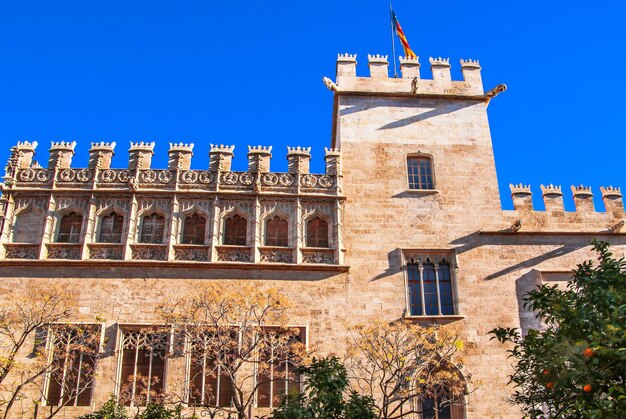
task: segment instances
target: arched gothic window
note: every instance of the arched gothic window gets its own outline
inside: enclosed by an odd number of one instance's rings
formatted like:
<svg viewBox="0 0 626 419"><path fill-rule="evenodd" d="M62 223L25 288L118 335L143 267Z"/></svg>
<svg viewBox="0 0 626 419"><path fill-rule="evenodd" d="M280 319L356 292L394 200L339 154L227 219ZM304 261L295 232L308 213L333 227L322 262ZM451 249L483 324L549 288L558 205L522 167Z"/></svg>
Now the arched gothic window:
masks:
<svg viewBox="0 0 626 419"><path fill-rule="evenodd" d="M288 221L283 219L277 215L266 221L265 236L265 246L288 246Z"/></svg>
<svg viewBox="0 0 626 419"><path fill-rule="evenodd" d="M407 170L409 189L415 190L434 189L432 162L431 158L424 156L417 157L407 157Z"/></svg>
<svg viewBox="0 0 626 419"><path fill-rule="evenodd" d="M43 213L36 211L31 207L20 212L16 217L13 226L13 242L20 243L39 243L41 242L44 217Z"/></svg>
<svg viewBox="0 0 626 419"><path fill-rule="evenodd" d="M152 213L143 217L141 226L140 243L149 243L158 244L163 243L165 225L165 221L164 217L156 213Z"/></svg>
<svg viewBox="0 0 626 419"><path fill-rule="evenodd" d="M205 244L206 219L198 214L194 213L195 214L185 217L183 225L182 240L183 244Z"/></svg>
<svg viewBox="0 0 626 419"><path fill-rule="evenodd" d="M121 215L116 213L112 213L101 218L99 235L98 236L98 242L103 243L122 243L122 234L124 222L124 217Z"/></svg>
<svg viewBox="0 0 626 419"><path fill-rule="evenodd" d="M418 407L417 411L421 412L421 419L465 419L465 404L463 396L455 397L451 396L448 392L444 391L434 395L425 397L418 401Z"/></svg>
<svg viewBox="0 0 626 419"><path fill-rule="evenodd" d="M223 245L247 245L247 220L236 214L231 217L226 219L224 223L224 228Z"/></svg>
<svg viewBox="0 0 626 419"><path fill-rule="evenodd" d="M328 230L328 223L324 220L318 217L316 217L306 222L306 247L329 247Z"/></svg>
<svg viewBox="0 0 626 419"><path fill-rule="evenodd" d="M83 216L75 212L71 212L61 217L58 231L57 240L55 241L62 243L76 243L80 242Z"/></svg>

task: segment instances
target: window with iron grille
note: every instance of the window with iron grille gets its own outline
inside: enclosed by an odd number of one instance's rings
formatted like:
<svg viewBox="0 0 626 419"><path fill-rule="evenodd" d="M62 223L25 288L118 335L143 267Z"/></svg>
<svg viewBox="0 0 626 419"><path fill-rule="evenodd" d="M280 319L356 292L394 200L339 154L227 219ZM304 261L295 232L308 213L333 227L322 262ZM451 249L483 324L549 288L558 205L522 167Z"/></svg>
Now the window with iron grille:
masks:
<svg viewBox="0 0 626 419"><path fill-rule="evenodd" d="M264 339L268 342L261 347L264 348L259 355L260 364L266 367L257 371L257 381L258 385L256 394L258 407L278 407L286 394L295 395L299 393L301 388L301 378L295 365L289 361L290 357L282 353L276 353L276 348L280 348L282 345L272 344L272 340L285 339L284 335L285 331L280 328L264 327L258 339ZM304 344L306 339L305 328L293 328L300 332L296 335L289 331L290 341Z"/></svg>
<svg viewBox="0 0 626 419"><path fill-rule="evenodd" d="M316 217L306 222L306 247L329 247L328 223L324 220L319 217Z"/></svg>
<svg viewBox="0 0 626 419"><path fill-rule="evenodd" d="M224 232L223 245L247 245L247 220L236 214L231 217L227 218L224 222Z"/></svg>
<svg viewBox="0 0 626 419"><path fill-rule="evenodd" d="M122 243L122 236L124 221L124 217L121 215L116 213L112 213L101 218L99 235L98 236L98 242L103 243Z"/></svg>
<svg viewBox="0 0 626 419"><path fill-rule="evenodd" d="M102 330L102 324L53 324L48 330L50 366L45 385L45 404L49 406L91 406L96 364Z"/></svg>
<svg viewBox="0 0 626 419"><path fill-rule="evenodd" d="M411 316L450 315L455 314L453 298L452 282L450 264L445 258L434 258L426 257L424 258L412 258L407 261L406 268L406 275L407 279L409 312Z"/></svg>
<svg viewBox="0 0 626 419"><path fill-rule="evenodd" d="M452 397L444 392L435 396L426 397L417 401L418 405L417 411L421 412L420 417L422 419L465 419L465 403L463 397Z"/></svg>
<svg viewBox="0 0 626 419"><path fill-rule="evenodd" d="M71 212L62 216L60 221L58 233L56 241L62 243L80 243L83 216L75 212Z"/></svg>
<svg viewBox="0 0 626 419"><path fill-rule="evenodd" d="M427 157L407 157L407 170L409 189L414 190L434 189L433 173L432 166L432 160Z"/></svg>
<svg viewBox="0 0 626 419"><path fill-rule="evenodd" d="M130 406L144 406L152 400L162 395L165 383L166 357L168 353L170 333L146 330L123 330L122 334L120 372L120 382L119 399L122 404Z"/></svg>
<svg viewBox="0 0 626 419"><path fill-rule="evenodd" d="M266 221L265 236L265 246L288 246L288 221L283 219L276 215L275 217L271 218Z"/></svg>
<svg viewBox="0 0 626 419"><path fill-rule="evenodd" d="M186 217L183 224L182 240L182 244L205 244L206 223L206 219L200 215L195 213Z"/></svg>
<svg viewBox="0 0 626 419"><path fill-rule="evenodd" d="M165 221L164 217L156 213L151 213L153 214L145 215L142 219L140 234L140 243L148 243L159 244L163 243L164 238L165 226Z"/></svg>

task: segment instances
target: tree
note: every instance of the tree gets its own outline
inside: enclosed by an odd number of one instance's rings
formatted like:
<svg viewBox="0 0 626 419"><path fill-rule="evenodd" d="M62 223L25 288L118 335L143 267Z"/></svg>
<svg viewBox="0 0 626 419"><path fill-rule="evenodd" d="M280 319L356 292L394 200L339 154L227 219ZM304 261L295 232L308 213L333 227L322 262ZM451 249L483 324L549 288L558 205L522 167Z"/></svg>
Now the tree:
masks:
<svg viewBox="0 0 626 419"><path fill-rule="evenodd" d="M47 329L50 324L66 321L74 310L73 298L62 288L51 286L45 287L34 286L27 287L23 296L6 299L0 304L0 407L3 411L4 419L16 415L10 413L18 401L29 400L33 402L40 400L43 377L59 368L59 363L49 362L49 355L44 344L36 338L37 332ZM29 357L27 345L34 343L34 348ZM25 410L32 407L29 402L27 407L22 406L22 416ZM24 361L17 361L22 357Z"/></svg>
<svg viewBox="0 0 626 419"><path fill-rule="evenodd" d="M349 392L348 398L345 398L348 386L348 379L346 369L335 356L319 359L313 359L309 366L300 367L298 371L305 376L305 393L287 396L279 408L274 411L271 416L272 419L362 419L375 418L376 416L373 410L373 402L371 398L362 396L354 391Z"/></svg>
<svg viewBox="0 0 626 419"><path fill-rule="evenodd" d="M626 263L623 258L617 259L613 258L607 243L593 241L593 248L598 254L598 264L588 261L578 265L571 280L565 289L544 285L524 296L524 306L533 310L544 325L541 330L530 330L524 338L517 329L500 327L491 331L494 339L511 344L510 357L516 361L510 380L515 389L510 401L519 405L527 417L572 417L609 418L626 417Z"/></svg>
<svg viewBox="0 0 626 419"><path fill-rule="evenodd" d="M203 406L203 411L214 417L220 412L235 411L239 419L251 418L251 408L256 400L259 405L272 405L275 399L277 403L287 388L296 392L299 387L299 378L295 369L305 355L305 348L300 329L287 327L287 311L291 304L274 289L263 290L251 285L240 287L210 284L199 287L191 294L159 308L163 321L174 328L185 339L184 355L190 357L191 373L187 384L188 394L177 395L178 400L186 400L191 406Z"/></svg>
<svg viewBox="0 0 626 419"><path fill-rule="evenodd" d="M391 323L379 321L369 324L352 327L348 343L347 367L355 387L362 393L367 395L376 401L377 417L386 419L400 418L418 413L448 412L453 410L452 417L461 416L463 408L463 397L467 389L467 383L460 371L462 364L457 354L464 346L456 333L447 329L435 326L424 327L413 324L409 321L399 321Z"/></svg>
<svg viewBox="0 0 626 419"><path fill-rule="evenodd" d="M129 417L125 408L118 403L115 396L111 396L110 399L95 412L78 417L77 419L128 419Z"/></svg>

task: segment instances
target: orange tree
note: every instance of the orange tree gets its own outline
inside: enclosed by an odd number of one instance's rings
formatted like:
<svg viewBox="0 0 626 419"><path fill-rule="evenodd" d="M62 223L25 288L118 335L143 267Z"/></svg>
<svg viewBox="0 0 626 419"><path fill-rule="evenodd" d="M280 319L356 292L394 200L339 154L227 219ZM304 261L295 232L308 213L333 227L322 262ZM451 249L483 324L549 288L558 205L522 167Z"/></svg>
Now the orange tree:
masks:
<svg viewBox="0 0 626 419"><path fill-rule="evenodd" d="M598 263L588 261L578 265L573 277L564 290L557 287L544 285L524 296L524 306L534 310L544 326L541 330L532 330L525 336L521 336L517 329L507 328L497 328L491 331L494 339L512 344L509 354L516 362L510 380L515 389L510 401L519 405L527 417L570 417L609 418L626 417L626 261L613 258L607 243L594 241L593 245L598 254Z"/></svg>

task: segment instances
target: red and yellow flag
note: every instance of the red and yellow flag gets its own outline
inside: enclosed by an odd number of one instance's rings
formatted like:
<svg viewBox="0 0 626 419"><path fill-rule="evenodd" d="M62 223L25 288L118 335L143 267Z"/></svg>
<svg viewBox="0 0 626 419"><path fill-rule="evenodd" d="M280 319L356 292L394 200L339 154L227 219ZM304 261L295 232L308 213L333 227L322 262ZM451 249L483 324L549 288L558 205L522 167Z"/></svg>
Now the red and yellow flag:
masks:
<svg viewBox="0 0 626 419"><path fill-rule="evenodd" d="M395 12L391 11L392 15L392 21L396 34L399 38L404 50L405 57L417 58L416 54L411 49L407 39L397 18Z"/></svg>

